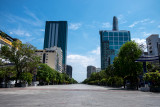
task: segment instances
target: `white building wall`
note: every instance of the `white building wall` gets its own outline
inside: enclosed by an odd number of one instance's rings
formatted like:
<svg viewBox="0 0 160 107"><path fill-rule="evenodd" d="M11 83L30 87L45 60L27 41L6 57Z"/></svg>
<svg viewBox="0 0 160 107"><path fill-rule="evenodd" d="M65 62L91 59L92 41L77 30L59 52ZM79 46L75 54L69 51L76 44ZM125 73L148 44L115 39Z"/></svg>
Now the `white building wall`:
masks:
<svg viewBox="0 0 160 107"><path fill-rule="evenodd" d="M147 47L148 55L152 55L157 56L158 54L158 49L157 45L159 42L159 35L157 34L153 34L147 38L146 41Z"/></svg>

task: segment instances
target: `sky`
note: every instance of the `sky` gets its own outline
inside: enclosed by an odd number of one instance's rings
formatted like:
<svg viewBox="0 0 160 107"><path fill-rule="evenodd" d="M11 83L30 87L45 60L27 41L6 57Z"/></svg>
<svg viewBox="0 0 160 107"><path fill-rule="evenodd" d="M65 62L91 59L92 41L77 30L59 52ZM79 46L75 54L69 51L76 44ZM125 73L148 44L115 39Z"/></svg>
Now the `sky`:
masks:
<svg viewBox="0 0 160 107"><path fill-rule="evenodd" d="M67 64L72 66L73 70L73 78L80 82L86 79L87 73L87 66L90 65L97 66L95 67L100 68L100 39L99 30L112 30L112 26L113 16L117 16L119 25L119 30L127 30L131 32L131 39L136 41L137 43L145 45L145 40L149 35L154 34L160 34L160 0L100 0L0 0L1 5L0 8L0 29L12 37L20 39L24 43L30 43L38 49L43 49L44 38L45 28L45 21L68 21L67 59Z"/></svg>

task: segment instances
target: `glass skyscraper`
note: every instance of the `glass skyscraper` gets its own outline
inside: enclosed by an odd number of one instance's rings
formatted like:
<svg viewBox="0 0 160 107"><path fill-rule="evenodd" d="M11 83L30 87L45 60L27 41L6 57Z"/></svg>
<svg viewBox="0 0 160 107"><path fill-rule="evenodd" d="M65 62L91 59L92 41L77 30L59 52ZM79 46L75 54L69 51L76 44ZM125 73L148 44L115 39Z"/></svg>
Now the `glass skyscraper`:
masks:
<svg viewBox="0 0 160 107"><path fill-rule="evenodd" d="M67 48L67 42L68 30L68 26L67 21L46 21L45 32L44 45L44 49L47 48L48 48L56 46L61 48L63 53L63 63L64 67L66 64Z"/></svg>
<svg viewBox="0 0 160 107"><path fill-rule="evenodd" d="M113 29L111 30L103 30L99 31L100 35L101 51L101 68L102 70L106 69L108 65L113 64L113 59L114 61L115 56L117 56L119 50L122 45L126 42L131 40L130 35L130 31L122 30L119 31L118 28L118 20L114 15L113 22Z"/></svg>

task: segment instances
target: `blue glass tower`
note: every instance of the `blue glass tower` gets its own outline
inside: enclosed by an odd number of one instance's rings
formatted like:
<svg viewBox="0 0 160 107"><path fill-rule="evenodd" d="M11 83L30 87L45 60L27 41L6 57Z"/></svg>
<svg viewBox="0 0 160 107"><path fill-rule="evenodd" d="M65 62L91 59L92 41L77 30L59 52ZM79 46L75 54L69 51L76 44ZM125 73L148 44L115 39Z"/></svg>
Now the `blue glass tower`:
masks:
<svg viewBox="0 0 160 107"><path fill-rule="evenodd" d="M100 35L101 51L101 68L102 70L106 69L108 65L113 64L113 59L114 61L115 56L117 56L119 50L122 45L126 42L131 40L130 35L130 31L122 30L119 31L118 28L118 20L114 15L113 22L113 29L111 30L103 30L99 31Z"/></svg>
<svg viewBox="0 0 160 107"><path fill-rule="evenodd" d="M67 42L68 30L68 26L67 21L46 21L45 32L44 45L44 49L47 48L48 48L56 46L61 48L63 52L63 63L64 67L66 64L67 48Z"/></svg>

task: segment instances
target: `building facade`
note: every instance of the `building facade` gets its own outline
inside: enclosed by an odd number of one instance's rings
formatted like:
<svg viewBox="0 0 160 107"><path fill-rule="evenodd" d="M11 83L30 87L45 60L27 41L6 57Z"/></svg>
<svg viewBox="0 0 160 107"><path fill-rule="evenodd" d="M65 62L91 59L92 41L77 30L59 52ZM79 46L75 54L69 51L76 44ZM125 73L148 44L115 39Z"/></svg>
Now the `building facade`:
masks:
<svg viewBox="0 0 160 107"><path fill-rule="evenodd" d="M150 35L147 39L146 37L146 41L147 47L148 55L151 55L158 56L159 50L158 52L159 49L158 48L160 45L160 41L159 34L154 34Z"/></svg>
<svg viewBox="0 0 160 107"><path fill-rule="evenodd" d="M72 66L68 65L66 65L66 73L71 79L72 77Z"/></svg>
<svg viewBox="0 0 160 107"><path fill-rule="evenodd" d="M103 30L99 31L100 35L101 55L101 68L102 70L106 69L108 65L113 64L113 59L114 61L115 55L116 57L118 53L121 46L128 41L130 41L131 40L130 35L130 31L122 30L118 30L118 20L114 15L113 22L113 29L111 30Z"/></svg>
<svg viewBox="0 0 160 107"><path fill-rule="evenodd" d="M44 49L46 48L55 47L53 46L60 47L62 49L63 55L63 63L64 67L66 64L67 48L67 42L68 30L68 26L67 21L46 21L45 32L44 45Z"/></svg>
<svg viewBox="0 0 160 107"><path fill-rule="evenodd" d="M87 66L87 78L89 78L93 72L96 72L96 67L94 66Z"/></svg>
<svg viewBox="0 0 160 107"><path fill-rule="evenodd" d="M101 70L101 68L96 68L96 72L100 72Z"/></svg>
<svg viewBox="0 0 160 107"><path fill-rule="evenodd" d="M36 54L41 57L40 58L41 63L45 63L46 64L52 68L58 71L58 72L62 72L63 66L62 65L62 61L63 57L61 48L59 48L55 46L50 48L46 48L43 50L36 50Z"/></svg>
<svg viewBox="0 0 160 107"><path fill-rule="evenodd" d="M14 42L18 42L21 43L21 41L19 39L15 38L13 38L0 30L0 50L1 52L1 47L6 45L7 46L10 48L12 47L12 43ZM9 60L0 58L1 61L2 59L2 62L9 63L10 63Z"/></svg>
<svg viewBox="0 0 160 107"><path fill-rule="evenodd" d="M13 38L0 30L0 50L1 48L1 47L5 45L9 47L12 47L12 43L16 41L16 42L20 42L20 43L22 42L18 39L16 38Z"/></svg>

